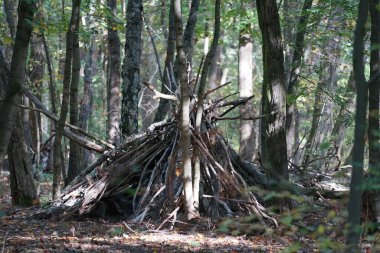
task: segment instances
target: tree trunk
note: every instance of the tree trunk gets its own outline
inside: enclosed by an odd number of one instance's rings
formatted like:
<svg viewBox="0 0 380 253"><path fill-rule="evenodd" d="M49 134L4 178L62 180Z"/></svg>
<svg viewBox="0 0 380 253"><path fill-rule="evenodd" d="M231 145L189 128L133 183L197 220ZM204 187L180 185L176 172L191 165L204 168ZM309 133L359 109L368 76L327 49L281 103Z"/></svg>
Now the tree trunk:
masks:
<svg viewBox="0 0 380 253"><path fill-rule="evenodd" d="M379 78L373 83L369 85L369 113L368 132L369 154L369 180L368 185L371 186L379 185L380 181L380 132L379 119L380 121L379 112L380 80ZM380 74L380 52L379 48L380 42L380 19L379 12L377 8L379 4L380 0L371 0L370 3L371 31L371 35L370 72L370 79L375 78L375 76ZM373 203L379 202L379 203L374 205L376 210L376 217L380 226L380 192L379 189L374 190L369 189L372 193Z"/></svg>
<svg viewBox="0 0 380 253"><path fill-rule="evenodd" d="M108 47L109 57L108 62L109 80L107 81L108 93L108 121L107 125L109 142L114 145L118 146L120 141L120 111L119 107L120 103L120 68L121 64L120 47L120 41L116 24L117 9L116 0L107 0L107 4L110 10L110 15L108 19Z"/></svg>
<svg viewBox="0 0 380 253"><path fill-rule="evenodd" d="M197 211L194 206L193 199L192 173L191 154L190 152L191 148L190 121L190 106L189 85L189 81L187 77L187 60L184 48L183 33L182 21L181 2L180 0L174 0L174 7L175 27L176 35L176 44L179 63L179 84L181 88L181 119L180 123L181 135L180 147L182 151L183 182L184 188L186 215L187 219L189 220L194 218Z"/></svg>
<svg viewBox="0 0 380 253"><path fill-rule="evenodd" d="M142 33L142 14L143 8L141 0L129 0L127 7L127 16L126 37L127 38L125 45L125 54L123 70L123 75L122 92L123 96L122 101L121 123L122 135L129 136L138 132L138 94L140 90L140 65L142 46L141 31Z"/></svg>
<svg viewBox="0 0 380 253"><path fill-rule="evenodd" d="M57 128L54 145L53 178L53 199L59 198L61 190L62 171L63 167L62 166L63 162L60 155L61 150L61 146L65 122L67 117L69 102L69 93L71 81L71 76L73 53L73 48L74 34L76 25L79 18L81 0L73 0L72 5L72 12L69 27L66 36L66 55L64 71L63 84L63 93L62 98L61 111L58 123Z"/></svg>
<svg viewBox="0 0 380 253"><path fill-rule="evenodd" d="M170 1L169 24L169 30L167 44L167 49L165 62L165 66L163 75L163 79L161 87L161 92L165 94L169 94L169 88L173 93L176 88L174 82L171 81L169 77L170 70L174 63L175 47L175 42L176 38L175 34L174 13L174 0ZM170 105L168 100L164 99L160 99L157 111L155 117L154 122L158 122L163 120L167 114L170 109Z"/></svg>
<svg viewBox="0 0 380 253"><path fill-rule="evenodd" d="M289 80L287 80L287 95L289 98L287 102L286 130L287 140L287 150L288 158L292 160L293 163L298 164L298 161L294 160L296 156L294 156L294 148L298 141L298 129L296 129L297 123L296 121L298 117L297 114L298 112L296 100L296 89L298 85L298 80L300 72L301 67L301 63L304 50L304 41L306 33L306 27L308 23L309 16L309 9L311 8L313 0L305 0L303 4L301 15L299 19L296 36L294 49L293 53L293 57L291 61L290 68Z"/></svg>
<svg viewBox="0 0 380 253"><path fill-rule="evenodd" d="M200 1L198 0L192 0L191 2L191 6L189 15L184 33L183 37L184 39L184 48L186 55L188 63L189 62L191 68L192 66L192 56L194 44L195 44L194 33L197 20L197 15L199 7Z"/></svg>
<svg viewBox="0 0 380 253"><path fill-rule="evenodd" d="M34 14L37 10L36 1L31 1L21 0L19 7L19 18L14 47L13 52L10 72L8 80L8 84L4 99L0 104L0 149L0 163L1 165L7 150L9 141L18 111L18 106L21 100L22 88L24 84L25 76L26 62L31 34L33 27L33 20Z"/></svg>
<svg viewBox="0 0 380 253"><path fill-rule="evenodd" d="M277 8L277 4L275 0L269 0L265 1L257 0L256 2L260 27L262 35L263 51L263 66L264 74L262 92L263 90L262 105L262 114L266 115L271 114L264 118L261 123L262 145L262 158L268 177L277 183L288 180L288 173L286 145L286 133L285 129L286 115L286 96L284 66L284 60L281 37L279 16Z"/></svg>
<svg viewBox="0 0 380 253"><path fill-rule="evenodd" d="M83 95L80 106L79 119L79 127L84 130L88 132L90 117L92 113L93 101L93 82L92 80L94 71L93 60L95 48L95 34L92 32L86 49L85 58L83 90ZM89 163L90 151L86 149L82 149L80 169L82 169L88 166ZM92 23L92 19L90 16L86 16L88 28Z"/></svg>
<svg viewBox="0 0 380 253"><path fill-rule="evenodd" d="M80 74L81 64L80 58L79 37L80 11L79 15L76 21L73 39L73 49L72 68L72 72L70 90L70 124L78 127L79 115L79 100L78 91ZM68 169L66 186L72 180L79 174L79 161L80 157L79 155L80 147L74 142L70 140L69 162Z"/></svg>
<svg viewBox="0 0 380 253"><path fill-rule="evenodd" d="M39 203L37 192L34 181L31 164L28 151L28 148L25 142L24 135L22 130L21 119L21 112L19 112L13 130L8 149L8 157L10 174L10 178L12 201L14 205L19 206L30 206L35 205Z"/></svg>
<svg viewBox="0 0 380 253"><path fill-rule="evenodd" d="M251 34L252 30L251 25L247 25L241 29L239 36L239 97L243 99L253 96L253 42ZM243 158L252 162L255 158L255 144L256 134L254 131L254 125L255 121L249 120L240 120L240 136L239 155ZM240 115L245 118L254 117L253 104L251 100L239 107ZM249 8L249 5L242 3L240 8L244 9Z"/></svg>
<svg viewBox="0 0 380 253"><path fill-rule="evenodd" d="M368 1L364 0L359 1L359 9L355 32L353 54L353 70L357 93L355 125L353 155L353 163L348 208L348 216L347 221L349 225L346 240L347 247L345 252L356 252L360 251L358 245L361 232L360 225L361 209L362 205L363 179L364 155L365 144L366 116L368 100L368 86L365 78L364 55L364 47L365 25L368 15Z"/></svg>

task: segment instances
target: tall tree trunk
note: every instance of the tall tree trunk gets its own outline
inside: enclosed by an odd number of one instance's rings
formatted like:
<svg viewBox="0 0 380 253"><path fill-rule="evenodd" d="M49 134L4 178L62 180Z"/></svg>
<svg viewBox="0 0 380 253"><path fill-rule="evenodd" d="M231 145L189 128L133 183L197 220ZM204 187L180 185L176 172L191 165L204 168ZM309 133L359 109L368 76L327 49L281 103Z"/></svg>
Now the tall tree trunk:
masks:
<svg viewBox="0 0 380 253"><path fill-rule="evenodd" d="M365 78L364 55L364 47L365 25L368 15L368 1L364 0L359 1L359 9L355 32L353 54L353 70L357 93L355 125L353 155L353 165L351 179L348 208L348 216L347 221L349 225L346 240L347 247L345 252L356 252L360 251L358 245L360 234L360 222L362 202L362 195L363 189L362 185L363 181L364 154L365 144L366 120L368 97L368 86Z"/></svg>
<svg viewBox="0 0 380 253"><path fill-rule="evenodd" d="M129 136L138 132L138 94L140 90L140 66L142 46L141 31L142 33L142 14L143 8L141 0L129 0L127 7L127 16L126 37L127 38L125 45L125 55L123 69L122 96L121 127L123 135Z"/></svg>
<svg viewBox="0 0 380 253"><path fill-rule="evenodd" d="M301 66L301 62L304 50L304 41L306 33L306 27L308 22L309 16L309 9L311 8L313 0L305 0L303 4L301 15L298 23L296 36L294 49L293 53L293 57L290 64L289 77L287 81L287 94L289 98L287 102L286 128L287 142L287 150L288 158L291 159L293 163L298 164L298 161L294 160L296 156L294 156L294 148L298 141L298 129L295 127L299 124L295 121L300 117L297 116L298 112L296 100L296 89L298 85L299 77Z"/></svg>
<svg viewBox="0 0 380 253"><path fill-rule="evenodd" d="M263 51L263 66L264 74L262 92L263 90L262 105L262 114L266 115L270 114L262 120L261 124L262 144L262 160L268 176L275 182L279 182L288 180L288 173L286 145L286 133L285 129L286 115L286 93L285 84L284 63L279 16L277 8L277 4L275 0L269 0L265 1L257 0L256 2L260 27L262 35Z"/></svg>
<svg viewBox="0 0 380 253"><path fill-rule="evenodd" d="M120 108L119 110L120 102L120 68L121 64L120 47L120 41L117 28L115 29L116 25L117 7L116 0L107 0L107 4L110 10L111 14L108 19L108 47L109 57L108 62L109 80L107 80L108 94L108 124L107 122L108 130L108 138L110 143L118 146L120 137Z"/></svg>
<svg viewBox="0 0 380 253"><path fill-rule="evenodd" d="M165 66L163 74L163 78L161 88L161 92L165 94L169 94L169 88L173 93L176 87L173 81L172 83L169 77L170 70L174 63L175 47L175 42L176 38L175 34L174 13L174 0L170 0L169 24L169 30L167 44L167 49L166 53ZM169 111L170 107L169 101L165 99L161 99L159 103L157 111L155 117L154 122L158 122L163 120Z"/></svg>
<svg viewBox="0 0 380 253"><path fill-rule="evenodd" d="M94 71L94 67L93 60L95 49L95 33L91 32L90 38L86 48L85 59L84 74L83 91L83 95L80 106L79 119L79 127L84 130L88 132L90 117L92 113L93 101L93 82L92 80ZM80 169L86 168L89 163L90 151L86 149L82 149ZM92 19L90 15L86 17L87 23L89 29L92 23Z"/></svg>
<svg viewBox="0 0 380 253"><path fill-rule="evenodd" d="M379 112L380 80L378 77L377 80L369 86L369 112L368 116L369 120L368 125L369 160L369 185L379 185L380 181L380 132L379 119L380 121ZM380 0L370 0L371 33L370 73L370 80L380 74L380 52L379 48L380 44L380 17L378 9ZM376 215L380 226L380 192L378 188L374 191L370 191L374 194L371 194L373 202L375 203Z"/></svg>
<svg viewBox="0 0 380 253"><path fill-rule="evenodd" d="M251 34L252 30L251 25L247 25L240 30L239 39L239 98L245 98L253 96L253 42ZM239 153L241 157L252 162L255 158L255 140L256 138L254 130L254 121L250 120L240 120L240 138ZM252 100L239 107L240 115L245 118L248 118L254 116ZM242 2L240 8L245 9L249 8L249 5Z"/></svg>
<svg viewBox="0 0 380 253"><path fill-rule="evenodd" d="M184 47L182 22L181 1L179 0L175 0L174 5L175 28L176 34L176 45L179 63L179 78L181 90L181 119L180 123L181 135L180 145L182 152L183 180L185 200L185 209L187 220L194 218L197 211L194 206L193 197L192 175L191 152L190 154L191 146L190 123L190 106L189 85L189 81L187 77L187 61Z"/></svg>
<svg viewBox="0 0 380 253"><path fill-rule="evenodd" d="M70 124L78 127L79 115L79 98L78 94L81 63L80 59L79 36L80 11L79 15L76 21L73 39L73 49L72 68L72 72L70 90ZM67 182L65 182L65 186L79 174L79 162L80 158L79 154L80 148L78 144L71 140L70 139L69 146L70 144L69 159L69 163L67 177Z"/></svg>
<svg viewBox="0 0 380 253"><path fill-rule="evenodd" d="M72 0L72 12L69 27L66 36L66 54L64 71L63 84L63 93L62 98L61 111L58 123L57 128L54 145L54 149L53 174L53 199L59 198L61 190L62 171L63 167L62 166L63 162L60 155L64 126L67 116L69 104L69 93L71 81L73 53L73 45L75 28L79 18L81 0Z"/></svg>
<svg viewBox="0 0 380 253"><path fill-rule="evenodd" d="M33 27L33 21L34 15L37 10L37 6L35 1L31 1L21 0L19 7L19 17L12 59L8 83L4 99L0 104L0 149L0 163L1 165L7 150L9 141L18 111L18 105L20 104L22 91L22 87L24 83L25 77L26 62L31 34Z"/></svg>
<svg viewBox="0 0 380 253"><path fill-rule="evenodd" d="M51 110L55 116L56 114L57 116L56 95L56 88L54 74L50 55L50 51L44 34L42 34L42 39L44 47L46 60L49 76L49 97L51 105ZM53 159L54 151L52 146L50 147L47 164L48 171L53 171ZM53 136L55 132L56 127L56 123L52 120L50 122L50 135ZM54 143L55 138L54 136L50 142L50 143Z"/></svg>
<svg viewBox="0 0 380 253"><path fill-rule="evenodd" d="M31 83L31 88L36 96L41 100L42 96L43 81L45 69L45 58L42 38L41 35L33 34L31 40L31 48L29 76ZM38 166L40 162L40 144L42 138L41 123L41 116L39 112L31 111L25 111L22 113L29 113L29 121L27 126L24 125L24 128L30 128L25 131L30 132L32 139L32 143L26 143L30 144L36 156L34 163Z"/></svg>

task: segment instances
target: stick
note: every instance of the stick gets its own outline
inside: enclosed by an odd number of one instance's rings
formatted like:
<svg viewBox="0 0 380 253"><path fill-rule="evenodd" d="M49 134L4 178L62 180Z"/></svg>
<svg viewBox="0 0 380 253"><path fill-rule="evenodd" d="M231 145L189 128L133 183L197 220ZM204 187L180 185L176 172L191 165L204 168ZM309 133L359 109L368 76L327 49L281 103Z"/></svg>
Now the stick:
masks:
<svg viewBox="0 0 380 253"><path fill-rule="evenodd" d="M158 98L166 99L168 100L172 100L176 102L176 104L179 104L178 98L172 95L164 94L156 90L155 87L147 82L143 82L144 85L156 94L155 95L153 98L157 99Z"/></svg>
<svg viewBox="0 0 380 253"><path fill-rule="evenodd" d="M213 89L208 91L204 94L204 98L206 98L209 94L214 92L232 83L230 82L231 81L227 82Z"/></svg>
<svg viewBox="0 0 380 253"><path fill-rule="evenodd" d="M3 245L2 248L2 252L0 253L4 253L6 241L9 231L7 231L4 237Z"/></svg>
<svg viewBox="0 0 380 253"><path fill-rule="evenodd" d="M137 234L137 232L130 228L125 222L124 220L123 222L124 226L130 231L134 233L135 234Z"/></svg>
<svg viewBox="0 0 380 253"><path fill-rule="evenodd" d="M171 217L175 214L176 214L179 209L179 207L176 207L174 211L171 213L169 215L157 228L156 230L160 230L163 225L168 221L169 221Z"/></svg>

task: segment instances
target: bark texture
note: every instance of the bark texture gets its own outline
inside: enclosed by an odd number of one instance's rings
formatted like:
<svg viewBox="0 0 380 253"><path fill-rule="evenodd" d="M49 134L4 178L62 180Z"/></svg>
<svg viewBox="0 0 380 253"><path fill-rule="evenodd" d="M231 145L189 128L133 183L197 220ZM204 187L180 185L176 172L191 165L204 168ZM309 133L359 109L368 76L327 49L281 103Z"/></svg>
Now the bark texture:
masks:
<svg viewBox="0 0 380 253"><path fill-rule="evenodd" d="M73 39L73 51L72 68L72 72L70 88L70 124L78 127L79 119L79 93L78 95L81 64L80 58L79 37L80 12L76 21ZM80 154L79 156L80 147L74 142L70 140L70 148L68 169L66 185L72 180L76 177L79 172Z"/></svg>
<svg viewBox="0 0 380 253"><path fill-rule="evenodd" d="M127 7L127 15L126 36L124 66L123 65L122 102L121 124L122 134L128 136L138 132L138 94L140 90L140 66L142 46L141 32L142 30L142 14L143 8L141 0L129 0Z"/></svg>
<svg viewBox="0 0 380 253"><path fill-rule="evenodd" d="M120 141L120 98L120 79L121 71L120 41L118 31L116 27L117 6L116 0L107 0L107 4L111 12L108 21L108 39L108 68L109 78L107 82L108 84L108 124L108 138L110 143L118 146Z"/></svg>
<svg viewBox="0 0 380 253"><path fill-rule="evenodd" d="M279 16L277 8L277 4L275 0L264 1L258 0L256 2L260 27L262 35L263 51L263 63L264 74L262 92L263 90L262 105L262 114L266 115L271 114L261 120L262 150L262 158L268 177L277 182L288 180L288 176L285 123L286 119L286 93L285 84L284 61Z"/></svg>
<svg viewBox="0 0 380 253"><path fill-rule="evenodd" d="M4 99L0 104L0 149L0 163L1 165L7 150L12 131L18 111L18 105L20 104L22 91L22 85L24 84L25 78L26 61L27 57L29 44L33 27L33 21L34 15L37 10L36 1L27 1L21 0L19 7L19 17L15 41L8 83Z"/></svg>
<svg viewBox="0 0 380 253"><path fill-rule="evenodd" d="M181 137L180 146L182 153L183 180L185 200L186 216L188 220L194 218L197 211L194 206L192 179L191 148L190 119L190 106L189 85L189 81L187 75L187 60L184 47L182 18L181 5L181 0L175 0L174 5L175 28L176 34L176 43L179 65L179 79L181 90L181 119L180 123Z"/></svg>
<svg viewBox="0 0 380 253"><path fill-rule="evenodd" d="M240 31L239 38L239 97L243 99L253 96L253 42L251 34L252 30L251 25L247 25ZM239 155L243 158L252 162L255 158L255 150L256 144L255 145L256 135L254 127L255 121L249 120L240 120L240 136ZM239 107L240 115L245 118L254 117L253 104L251 100ZM243 3L241 4L242 9L249 8L249 6Z"/></svg>

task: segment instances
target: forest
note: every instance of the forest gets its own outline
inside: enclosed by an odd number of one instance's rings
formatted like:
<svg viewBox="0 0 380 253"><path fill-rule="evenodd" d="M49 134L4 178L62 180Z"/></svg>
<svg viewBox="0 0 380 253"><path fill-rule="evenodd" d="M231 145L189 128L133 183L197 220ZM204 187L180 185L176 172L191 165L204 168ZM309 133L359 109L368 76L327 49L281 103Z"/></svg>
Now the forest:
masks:
<svg viewBox="0 0 380 253"><path fill-rule="evenodd" d="M380 252L380 0L38 0L0 0L0 189L0 252L358 252Z"/></svg>

